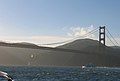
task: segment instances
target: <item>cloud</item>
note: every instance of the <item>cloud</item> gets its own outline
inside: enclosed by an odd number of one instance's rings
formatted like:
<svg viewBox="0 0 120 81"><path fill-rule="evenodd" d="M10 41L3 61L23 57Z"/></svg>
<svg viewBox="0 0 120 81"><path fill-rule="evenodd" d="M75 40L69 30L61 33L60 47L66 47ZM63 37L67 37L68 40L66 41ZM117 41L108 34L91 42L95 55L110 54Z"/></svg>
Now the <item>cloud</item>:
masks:
<svg viewBox="0 0 120 81"><path fill-rule="evenodd" d="M74 37L85 38L91 38L95 39L97 35L96 34L92 34L88 36L83 36L92 30L94 29L93 25L92 25L88 27L79 27L81 26L74 27L70 27L69 32L68 31L64 31L69 35L65 37L66 36L48 36L50 35L46 36L18 36L20 37L14 36L5 36L1 37L3 36L0 37L2 40L0 41L11 42L27 42L41 45L44 44L54 43L58 42L62 42L70 40L76 38Z"/></svg>
<svg viewBox="0 0 120 81"><path fill-rule="evenodd" d="M59 42L67 40L71 39L69 38L71 37L67 37L57 36L33 36L29 38L32 39L33 39L37 41L41 41L43 43L52 43Z"/></svg>
<svg viewBox="0 0 120 81"><path fill-rule="evenodd" d="M68 36L73 37L87 38L96 38L96 33L91 34L89 35L85 35L87 34L94 29L96 29L92 26L94 25L92 25L88 27L82 27L78 26L76 27L72 27L70 28L70 32L66 34L68 34Z"/></svg>

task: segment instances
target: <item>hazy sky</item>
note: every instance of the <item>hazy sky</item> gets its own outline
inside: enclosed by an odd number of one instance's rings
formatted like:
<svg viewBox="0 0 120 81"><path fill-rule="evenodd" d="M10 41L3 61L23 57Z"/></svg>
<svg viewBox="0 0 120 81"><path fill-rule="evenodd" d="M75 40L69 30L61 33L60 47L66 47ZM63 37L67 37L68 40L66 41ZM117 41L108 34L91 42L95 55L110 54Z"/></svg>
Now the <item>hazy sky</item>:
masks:
<svg viewBox="0 0 120 81"><path fill-rule="evenodd" d="M92 28L98 27L101 25L106 25L111 32L111 33L115 35L115 36L120 35L120 0L0 0L0 34L1 40L3 39L20 40L20 39L24 41L25 40L31 40L40 41L41 38L45 40L50 39L50 38L56 41L57 40L59 39L64 40L70 35L71 29L74 29L83 30L83 32L79 33L80 34L84 32L87 32L87 27Z"/></svg>

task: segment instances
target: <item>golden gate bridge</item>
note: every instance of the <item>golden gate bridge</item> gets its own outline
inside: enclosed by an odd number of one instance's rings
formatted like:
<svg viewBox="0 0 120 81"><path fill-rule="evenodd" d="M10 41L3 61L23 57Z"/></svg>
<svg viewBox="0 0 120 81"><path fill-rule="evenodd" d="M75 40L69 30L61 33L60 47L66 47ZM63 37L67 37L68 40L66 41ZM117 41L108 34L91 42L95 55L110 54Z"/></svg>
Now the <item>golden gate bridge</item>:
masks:
<svg viewBox="0 0 120 81"><path fill-rule="evenodd" d="M99 38L98 36L98 41L104 45L106 45L106 41L107 43L109 40L109 44L112 46L120 46L120 41L118 40L116 40L107 27L103 26L99 26L101 27L97 27L87 33L82 36L78 36L73 38L72 39L60 42L49 43L45 44L37 44L37 45L41 46L45 46L49 45L47 46L51 45L55 45L59 44L57 45L61 44L65 44L76 40L81 38L85 38L92 35L93 34L98 33L99 35L98 34ZM118 35L119 36L115 36L120 39L120 36ZM93 37L89 38L92 39L92 38ZM99 34L98 32L99 30Z"/></svg>
<svg viewBox="0 0 120 81"><path fill-rule="evenodd" d="M32 47L28 45L20 44L17 45L13 43L14 44L7 44L7 45L3 43L3 45L1 42L0 46L4 46L15 47L26 48L35 49L50 50L56 51L71 52L76 53L89 54L87 52L73 49L58 48L54 47L56 48L51 47L47 47L45 46L49 45L64 44L69 43L76 40L81 38L82 37L84 38L89 36L93 34L98 32L99 30L99 44L103 44L105 47L106 43L106 39L110 41L110 43L114 46L120 46L120 44L118 42L110 32L105 26L100 26L99 28L97 27L84 35L83 36L79 36L66 41L52 43L44 44L36 44L39 46L32 46ZM89 53L90 55L90 52Z"/></svg>

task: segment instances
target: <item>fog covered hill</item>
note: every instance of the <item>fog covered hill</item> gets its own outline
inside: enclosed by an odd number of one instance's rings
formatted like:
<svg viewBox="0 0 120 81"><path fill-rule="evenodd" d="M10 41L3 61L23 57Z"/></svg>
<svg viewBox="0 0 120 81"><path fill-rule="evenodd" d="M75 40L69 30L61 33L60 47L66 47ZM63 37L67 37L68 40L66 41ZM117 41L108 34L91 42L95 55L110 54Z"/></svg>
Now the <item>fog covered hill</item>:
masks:
<svg viewBox="0 0 120 81"><path fill-rule="evenodd" d="M101 44L99 47L99 42L95 40L87 39L81 39L74 41L70 43L54 48L56 49L50 48L48 48L40 49L43 48L36 45L27 43L7 43L1 42L0 45L0 65L23 65L40 66L80 66L91 63L95 64L97 66L103 66L120 67L120 51L116 49L114 49L110 47L105 46Z"/></svg>
<svg viewBox="0 0 120 81"><path fill-rule="evenodd" d="M98 42L100 41L89 39L78 39L80 40L76 40L70 43L60 46L56 47L59 48L70 49L79 50L90 53L94 54L92 53L99 54L103 53L106 54L110 54L119 55L120 51L119 49L118 51L119 47L111 47L105 46L102 44Z"/></svg>
<svg viewBox="0 0 120 81"><path fill-rule="evenodd" d="M28 48L37 48L40 47L34 44L25 42L17 43L12 43L0 42L0 46L15 47Z"/></svg>

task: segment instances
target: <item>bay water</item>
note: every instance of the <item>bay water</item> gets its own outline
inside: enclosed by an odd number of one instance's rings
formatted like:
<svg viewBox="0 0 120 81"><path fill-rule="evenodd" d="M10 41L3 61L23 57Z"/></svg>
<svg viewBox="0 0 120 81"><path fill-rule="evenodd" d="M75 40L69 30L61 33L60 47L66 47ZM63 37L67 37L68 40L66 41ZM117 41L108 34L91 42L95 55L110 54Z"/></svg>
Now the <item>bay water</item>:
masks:
<svg viewBox="0 0 120 81"><path fill-rule="evenodd" d="M120 81L120 68L116 68L100 67L84 68L84 69L80 67L41 67L33 66L35 67L27 66L9 66L11 67L5 66L0 66L0 70L8 73L9 75L13 77L14 81ZM0 81L8 81L2 78L0 78Z"/></svg>

